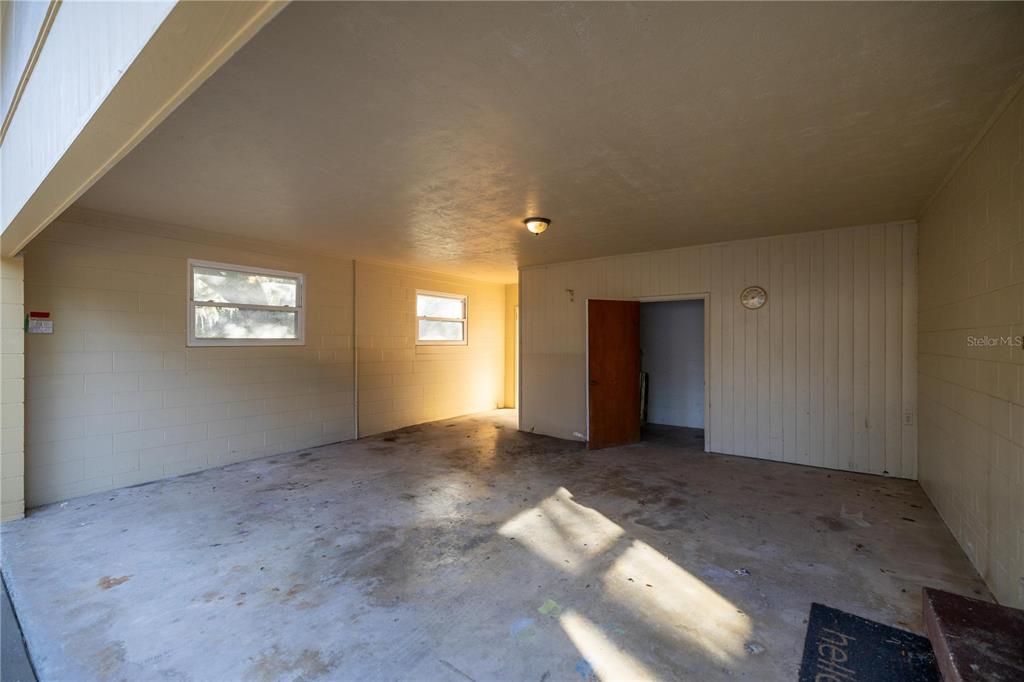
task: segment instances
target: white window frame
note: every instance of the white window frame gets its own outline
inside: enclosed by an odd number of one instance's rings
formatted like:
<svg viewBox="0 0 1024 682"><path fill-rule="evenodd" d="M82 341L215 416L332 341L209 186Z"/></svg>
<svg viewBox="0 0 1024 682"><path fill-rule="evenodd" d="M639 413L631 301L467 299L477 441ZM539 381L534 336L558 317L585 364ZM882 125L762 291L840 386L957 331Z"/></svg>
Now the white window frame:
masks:
<svg viewBox="0 0 1024 682"><path fill-rule="evenodd" d="M187 308L188 330L188 347L231 346L288 346L305 345L304 335L305 329L304 301L305 281L305 274L195 259L188 259L187 264L188 293ZM267 305L196 301L194 297L194 267L203 267L214 268L249 274L277 276L297 279L296 306L273 306ZM195 329L195 310L196 306L221 307L230 307L255 310L276 310L296 313L296 331L297 335L295 339L246 339L242 338L220 339L196 338Z"/></svg>
<svg viewBox="0 0 1024 682"><path fill-rule="evenodd" d="M415 308L414 332L415 346L463 346L468 345L468 295L416 289ZM458 300L462 302L463 317L459 318L427 316L418 316L418 295L423 295ZM455 322L461 322L463 326L463 340L421 340L419 336L419 324L420 320Z"/></svg>

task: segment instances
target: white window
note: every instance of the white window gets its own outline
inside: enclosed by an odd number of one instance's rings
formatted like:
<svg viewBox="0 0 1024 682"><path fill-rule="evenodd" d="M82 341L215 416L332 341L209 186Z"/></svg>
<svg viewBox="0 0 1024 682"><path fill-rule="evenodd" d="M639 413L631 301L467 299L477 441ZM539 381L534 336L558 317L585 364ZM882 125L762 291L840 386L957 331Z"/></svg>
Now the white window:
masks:
<svg viewBox="0 0 1024 682"><path fill-rule="evenodd" d="M467 341L467 296L461 295L422 291L417 291L416 298L417 311L416 326L416 342L420 345L465 345Z"/></svg>
<svg viewBox="0 0 1024 682"><path fill-rule="evenodd" d="M304 278L301 274L194 260L189 260L189 346L301 345L304 337L303 294Z"/></svg>

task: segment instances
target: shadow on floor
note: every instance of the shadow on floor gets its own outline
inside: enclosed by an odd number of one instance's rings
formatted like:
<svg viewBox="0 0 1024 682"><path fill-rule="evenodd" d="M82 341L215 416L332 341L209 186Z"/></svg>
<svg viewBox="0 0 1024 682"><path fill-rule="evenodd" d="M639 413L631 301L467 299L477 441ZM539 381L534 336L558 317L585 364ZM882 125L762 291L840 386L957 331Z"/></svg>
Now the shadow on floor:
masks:
<svg viewBox="0 0 1024 682"><path fill-rule="evenodd" d="M2 604L0 604L0 670L4 682L36 682L36 678L29 660L21 629L14 612L7 591L6 584L2 583Z"/></svg>

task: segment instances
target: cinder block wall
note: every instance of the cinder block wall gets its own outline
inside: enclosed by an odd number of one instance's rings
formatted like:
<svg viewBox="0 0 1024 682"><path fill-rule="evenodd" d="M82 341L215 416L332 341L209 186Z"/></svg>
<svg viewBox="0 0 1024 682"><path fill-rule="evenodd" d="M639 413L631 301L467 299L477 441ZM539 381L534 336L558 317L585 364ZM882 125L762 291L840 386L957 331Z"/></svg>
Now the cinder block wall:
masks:
<svg viewBox="0 0 1024 682"><path fill-rule="evenodd" d="M355 432L352 348L352 262L256 250L245 242L211 238L182 230L176 238L155 232L58 221L28 246L25 258L27 308L52 312L54 335L27 335L26 458L27 503L29 507L101 490L135 484L254 457L352 438ZM191 257L306 273L306 346L275 347L186 348L187 259Z"/></svg>
<svg viewBox="0 0 1024 682"><path fill-rule="evenodd" d="M507 408L516 408L518 397L516 393L516 371L518 359L516 314L519 303L519 288L517 284L510 284L505 286L505 382L503 406Z"/></svg>
<svg viewBox="0 0 1024 682"><path fill-rule="evenodd" d="M415 270L330 258L206 232L74 211L48 228L25 250L26 308L52 312L55 334L26 336L25 487L28 507L229 463L352 438L356 435L356 392L360 397L359 436L496 407L503 401L505 286ZM306 275L306 342L305 346L187 348L187 258L300 272ZM469 295L469 344L465 346L416 346L414 341L416 288ZM358 390L355 373L353 337L356 321L360 330ZM20 310L3 318L17 321L17 339L22 339ZM4 476L21 474L5 460ZM358 290L358 321L353 313Z"/></svg>
<svg viewBox="0 0 1024 682"><path fill-rule="evenodd" d="M0 521L20 518L24 513L24 345L23 322L23 260L19 258L1 258L0 263Z"/></svg>
<svg viewBox="0 0 1024 682"><path fill-rule="evenodd" d="M1024 607L1024 352L1018 342L1024 333L1024 95L1019 93L928 208L920 223L919 371L920 431L920 482L999 601Z"/></svg>
<svg viewBox="0 0 1024 682"><path fill-rule="evenodd" d="M360 262L356 265L359 420L359 433L363 436L449 416L493 409L502 405L504 390L505 285L488 283L397 267ZM468 295L468 341L466 345L432 346L415 344L415 295L417 290Z"/></svg>

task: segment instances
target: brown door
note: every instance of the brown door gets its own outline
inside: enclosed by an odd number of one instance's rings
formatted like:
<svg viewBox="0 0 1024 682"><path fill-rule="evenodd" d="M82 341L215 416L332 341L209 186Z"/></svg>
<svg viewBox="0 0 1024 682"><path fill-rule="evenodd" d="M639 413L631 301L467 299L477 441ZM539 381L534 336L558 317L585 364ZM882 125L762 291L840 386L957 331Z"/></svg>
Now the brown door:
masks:
<svg viewBox="0 0 1024 682"><path fill-rule="evenodd" d="M637 442L640 438L640 304L636 302L603 300L588 300L589 416L589 448L595 449Z"/></svg>

